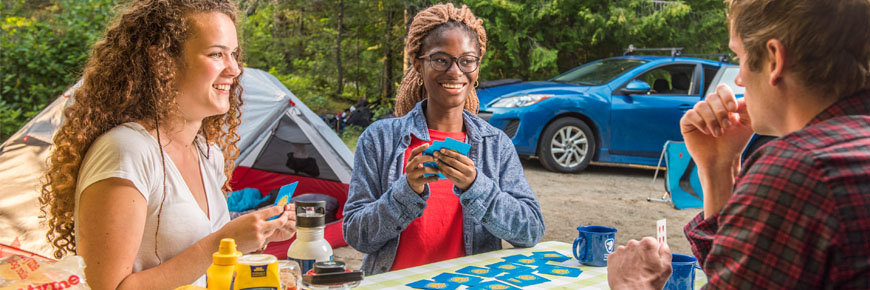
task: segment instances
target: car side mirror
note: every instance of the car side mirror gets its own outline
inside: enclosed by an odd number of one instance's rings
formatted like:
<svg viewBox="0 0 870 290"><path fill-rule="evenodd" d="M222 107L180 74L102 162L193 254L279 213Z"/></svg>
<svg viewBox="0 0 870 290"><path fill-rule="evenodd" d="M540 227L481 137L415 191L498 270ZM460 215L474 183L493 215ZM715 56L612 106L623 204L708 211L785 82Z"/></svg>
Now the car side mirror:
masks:
<svg viewBox="0 0 870 290"><path fill-rule="evenodd" d="M649 84L643 81L639 80L631 80L621 91L621 93L626 95L631 94L646 94L650 92L651 88Z"/></svg>

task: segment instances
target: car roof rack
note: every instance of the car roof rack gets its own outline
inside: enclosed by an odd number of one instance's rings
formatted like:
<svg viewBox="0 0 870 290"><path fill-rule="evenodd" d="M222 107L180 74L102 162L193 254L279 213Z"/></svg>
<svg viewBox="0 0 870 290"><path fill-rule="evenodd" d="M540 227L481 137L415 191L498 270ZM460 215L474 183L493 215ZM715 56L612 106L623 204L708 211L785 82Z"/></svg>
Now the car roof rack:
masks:
<svg viewBox="0 0 870 290"><path fill-rule="evenodd" d="M682 54L683 47L657 48L637 48L630 44L629 43L629 47L625 49L623 55L634 55L635 52L660 51L670 51L671 57L676 57L680 56L685 57L716 57L718 61L726 63L730 63L731 58L730 54Z"/></svg>
<svg viewBox="0 0 870 290"><path fill-rule="evenodd" d="M635 51L636 52L651 51L669 51L671 52L671 56L680 56L683 49L682 47L660 48L638 48L634 47L631 43L629 46L626 50L625 48L623 55L633 55Z"/></svg>
<svg viewBox="0 0 870 290"><path fill-rule="evenodd" d="M678 56L695 57L717 57L720 62L726 63L730 63L731 57L731 55L726 53L727 54L681 54Z"/></svg>

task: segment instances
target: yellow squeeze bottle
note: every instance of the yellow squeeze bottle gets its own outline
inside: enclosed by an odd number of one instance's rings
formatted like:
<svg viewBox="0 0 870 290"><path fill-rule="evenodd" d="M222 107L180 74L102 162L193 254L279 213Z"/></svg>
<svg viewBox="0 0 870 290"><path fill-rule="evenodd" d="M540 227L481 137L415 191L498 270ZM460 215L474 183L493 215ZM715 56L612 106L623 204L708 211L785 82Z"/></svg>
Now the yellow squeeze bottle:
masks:
<svg viewBox="0 0 870 290"><path fill-rule="evenodd" d="M219 250L213 254L213 263L207 270L207 289L212 290L230 290L233 282L235 266L240 253L236 249L236 245L233 238L223 238L220 243Z"/></svg>

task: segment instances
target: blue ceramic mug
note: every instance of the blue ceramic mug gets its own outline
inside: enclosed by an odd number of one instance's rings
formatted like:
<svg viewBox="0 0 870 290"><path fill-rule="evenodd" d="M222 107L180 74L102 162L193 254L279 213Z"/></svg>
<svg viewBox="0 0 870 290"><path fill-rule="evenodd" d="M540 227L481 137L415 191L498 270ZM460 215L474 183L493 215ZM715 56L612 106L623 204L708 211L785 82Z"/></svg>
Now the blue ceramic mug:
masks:
<svg viewBox="0 0 870 290"><path fill-rule="evenodd" d="M578 238L574 240L573 247L573 256L583 264L593 266L603 267L607 265L607 256L614 251L615 243L615 233L618 231L614 228L603 226L592 225L588 226L581 226L576 229L579 231Z"/></svg>
<svg viewBox="0 0 870 290"><path fill-rule="evenodd" d="M695 269L698 261L694 256L679 254L672 254L672 265L673 271L664 288L666 290L694 290L695 274Z"/></svg>

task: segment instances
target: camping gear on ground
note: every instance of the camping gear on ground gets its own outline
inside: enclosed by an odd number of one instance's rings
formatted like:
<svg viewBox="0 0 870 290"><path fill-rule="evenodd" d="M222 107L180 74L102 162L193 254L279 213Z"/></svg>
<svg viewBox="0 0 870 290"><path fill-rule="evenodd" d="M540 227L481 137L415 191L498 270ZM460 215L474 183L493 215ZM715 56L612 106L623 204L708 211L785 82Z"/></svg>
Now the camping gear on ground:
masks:
<svg viewBox="0 0 870 290"><path fill-rule="evenodd" d="M238 260L235 269L236 275L231 289L243 290L248 289L281 289L281 281L279 276L278 261L275 256L264 254L252 254L241 256Z"/></svg>
<svg viewBox="0 0 870 290"><path fill-rule="evenodd" d="M358 270L354 271L346 270L344 262L330 260L315 263L312 269L308 271L302 277L302 284L305 289L310 289L314 290L323 289L335 290L344 289L349 289L358 286L363 279L364 273Z"/></svg>
<svg viewBox="0 0 870 290"><path fill-rule="evenodd" d="M236 143L240 151L230 184L235 189L254 188L265 194L286 184L300 181L294 197L315 193L328 196L337 200L336 221L326 224L324 236L334 248L347 245L343 238L341 227L343 207L347 197L353 161L351 152L336 134L314 113L273 76L264 71L247 67L240 79L243 89L241 122L237 130L240 140ZM79 86L80 81L47 107L0 146L0 207L0 243L9 243L16 237L20 238L23 248L45 255L53 252L45 237L47 227L39 224L40 179L46 170L46 163L54 133L63 123L63 109L72 104L73 91ZM298 170L287 166L287 155L292 152L294 158L307 160L314 159L318 170ZM283 259L292 240L281 242L272 242L265 252Z"/></svg>
<svg viewBox="0 0 870 290"><path fill-rule="evenodd" d="M300 201L295 203L297 223L297 228L296 239L290 246L287 252L287 257L299 264L303 274L314 267L314 263L332 260L333 252L332 248L328 242L324 239L325 217L325 209L326 203L322 201L306 202Z"/></svg>
<svg viewBox="0 0 870 290"><path fill-rule="evenodd" d="M665 194L660 198L654 198L648 197L647 201L658 201L671 203L676 209L695 208L699 208L703 207L703 196L702 189L698 175L697 168L688 151L684 142L676 141L667 141L664 146L660 159L659 166L664 159L666 168L665 179ZM659 168L657 167L653 182L655 182Z"/></svg>
<svg viewBox="0 0 870 290"><path fill-rule="evenodd" d="M236 245L234 239L230 238L225 238L221 240L218 251L213 254L213 263L207 270L206 274L207 278L207 288L210 290L219 290L232 289L235 268L238 259L242 254L236 250Z"/></svg>
<svg viewBox="0 0 870 290"><path fill-rule="evenodd" d="M275 195L263 195L257 188L246 188L232 192L227 198L228 209L232 212L242 212L260 207L264 203L271 204L268 200L275 197Z"/></svg>
<svg viewBox="0 0 870 290"><path fill-rule="evenodd" d="M618 230L611 227L592 225L587 226L581 226L577 228L579 237L575 239L573 245L573 255L581 264L593 266L602 267L607 266L607 256L614 251L615 243L615 234Z"/></svg>
<svg viewBox="0 0 870 290"><path fill-rule="evenodd" d="M665 285L664 290L694 290L695 274L695 270L698 261L694 256L679 254L672 254L672 273Z"/></svg>

